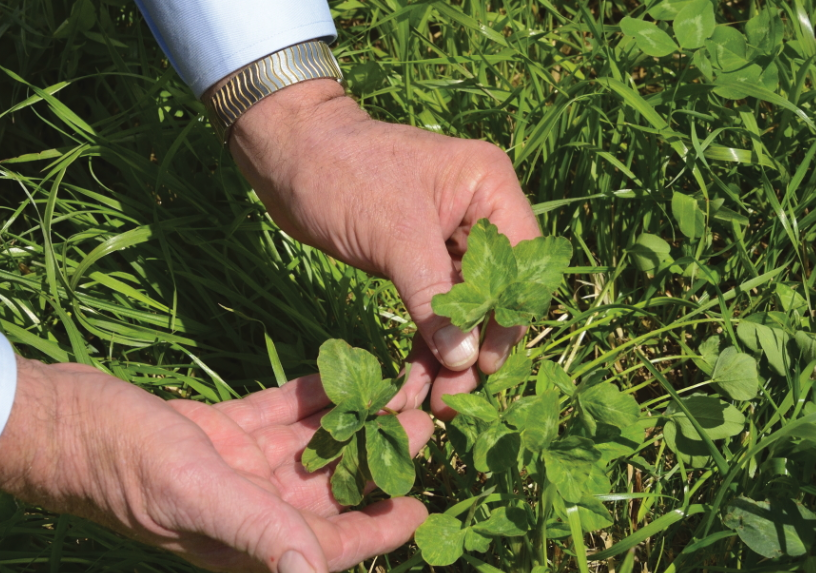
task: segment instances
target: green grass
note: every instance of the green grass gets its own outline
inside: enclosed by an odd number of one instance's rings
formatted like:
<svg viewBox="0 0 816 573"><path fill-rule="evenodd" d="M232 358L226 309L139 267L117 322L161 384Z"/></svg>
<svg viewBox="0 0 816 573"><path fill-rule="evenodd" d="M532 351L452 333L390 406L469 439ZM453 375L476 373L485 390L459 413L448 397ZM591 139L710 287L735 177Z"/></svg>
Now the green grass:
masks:
<svg viewBox="0 0 816 573"><path fill-rule="evenodd" d="M803 22L816 13L814 0L720 3L717 22L739 29L766 3L781 9L786 44L775 60L780 74L776 95L731 100L718 96L687 56L647 57L619 29L620 18L645 13L637 2L456 2L349 1L331 3L341 35L335 48L355 97L377 118L495 143L508 151L546 233L567 236L576 254L547 320L532 329L525 344L534 358L558 361L574 379L598 368L642 403L647 432L635 455L613 463L607 473L614 490L606 504L616 521L604 531L550 540L546 552L552 571L790 571L816 567L811 559L762 559L720 522L728 501L740 494L758 500L781 495L814 508L814 443L801 436L813 423L812 365L792 340L797 332L815 332L816 136L815 119L816 40ZM166 62L132 3L120 0L87 2L62 29L73 2L66 0L2 0L0 12L0 327L25 357L89 363L164 397L218 401L275 384L277 365L290 377L314 371L318 346L334 336L376 353L387 370L398 370L415 331L390 284L347 267L288 237L276 227L202 119L202 110ZM719 458L698 469L685 466L662 440L663 414L673 391L685 396L708 379L700 366L698 348L713 333L751 353L738 329L745 317L778 310L785 372L774 370L769 350L757 349L762 386L758 400L737 403L747 420L744 433L717 443ZM193 567L70 516L55 516L4 498L0 510L0 571L188 571ZM423 454L415 494L441 512L481 490L480 478L462 469L441 429ZM722 199L733 218L704 217L705 233L689 240L671 206L674 192ZM643 272L629 253L643 232L665 239L676 262ZM475 557L503 571L522 570L518 542L511 540ZM398 570L416 551L411 544L375 562L386 571ZM493 571L471 560L448 567L448 571ZM793 288L805 302L792 309L780 284ZM587 566L572 558L583 544L592 553Z"/></svg>

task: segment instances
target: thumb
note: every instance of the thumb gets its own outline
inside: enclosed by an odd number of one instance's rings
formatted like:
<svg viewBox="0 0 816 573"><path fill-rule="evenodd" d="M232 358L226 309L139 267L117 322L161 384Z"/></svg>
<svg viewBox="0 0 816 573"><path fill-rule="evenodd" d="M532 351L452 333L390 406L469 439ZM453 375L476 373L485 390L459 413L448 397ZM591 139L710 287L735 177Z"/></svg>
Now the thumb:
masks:
<svg viewBox="0 0 816 573"><path fill-rule="evenodd" d="M430 231L424 230L418 240L400 242L390 265L390 275L421 335L434 356L449 370L460 371L470 368L477 360L479 353L479 333L476 327L467 334L451 323L450 319L436 315L432 308L432 299L437 294L448 292L460 278L447 249L440 228Z"/></svg>

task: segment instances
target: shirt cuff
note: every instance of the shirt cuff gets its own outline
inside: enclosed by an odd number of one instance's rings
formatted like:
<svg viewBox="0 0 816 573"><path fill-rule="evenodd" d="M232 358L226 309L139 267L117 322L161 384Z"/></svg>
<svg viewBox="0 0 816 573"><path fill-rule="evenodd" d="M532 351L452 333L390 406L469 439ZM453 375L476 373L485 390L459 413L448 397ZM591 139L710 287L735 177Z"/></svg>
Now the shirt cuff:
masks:
<svg viewBox="0 0 816 573"><path fill-rule="evenodd" d="M198 0L135 0L147 23L170 62L197 97L218 81L250 63L288 46L314 39L333 41L337 34L326 0Z"/></svg>
<svg viewBox="0 0 816 573"><path fill-rule="evenodd" d="M1 435L10 415L16 391L17 377L16 359L12 347L6 338L0 333L0 433Z"/></svg>

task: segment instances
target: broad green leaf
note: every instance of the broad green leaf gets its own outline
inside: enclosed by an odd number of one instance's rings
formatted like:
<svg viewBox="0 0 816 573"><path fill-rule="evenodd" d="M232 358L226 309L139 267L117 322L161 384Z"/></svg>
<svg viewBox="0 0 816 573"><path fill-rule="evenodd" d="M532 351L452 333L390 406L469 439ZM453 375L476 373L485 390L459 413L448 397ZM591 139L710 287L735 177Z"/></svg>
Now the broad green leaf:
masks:
<svg viewBox="0 0 816 573"><path fill-rule="evenodd" d="M816 539L816 515L804 506L789 499L775 499L763 502L758 502L746 497L739 497L729 503L723 522L725 526L736 531L743 542L755 552L770 559L786 556L796 557L806 554Z"/></svg>
<svg viewBox="0 0 816 573"><path fill-rule="evenodd" d="M757 313L747 317L741 321L737 329L737 333L741 341L753 351L757 352L760 348L766 357L772 369L781 376L785 376L792 366L792 360L788 348L790 337L780 326L773 321L767 319L768 314Z"/></svg>
<svg viewBox="0 0 816 573"><path fill-rule="evenodd" d="M347 441L358 431L363 428L365 421L365 411L361 412L351 406L347 403L341 403L321 418L321 427L327 431L333 438L339 441Z"/></svg>
<svg viewBox="0 0 816 573"><path fill-rule="evenodd" d="M415 540L422 553L423 559L432 566L445 566L453 564L463 553L463 546L467 529L462 529L462 522L457 518L444 514L431 514L417 530L415 534Z"/></svg>
<svg viewBox="0 0 816 573"><path fill-rule="evenodd" d="M750 400L757 396L759 381L756 362L753 357L747 354L738 352L735 347L729 347L722 351L718 358L712 375L712 379L721 391L731 398L737 400Z"/></svg>
<svg viewBox="0 0 816 573"><path fill-rule="evenodd" d="M612 488L610 480L603 469L598 465L600 459L591 465L591 466L588 478L584 484L586 495L601 495L608 494Z"/></svg>
<svg viewBox="0 0 816 573"><path fill-rule="evenodd" d="M714 78L712 63L704 50L696 50L692 58L692 63L699 69L706 81L712 82Z"/></svg>
<svg viewBox="0 0 816 573"><path fill-rule="evenodd" d="M474 467L481 472L498 472L516 465L520 447L520 434L516 431L511 429L502 423L495 423L478 437L473 448Z"/></svg>
<svg viewBox="0 0 816 573"><path fill-rule="evenodd" d="M710 39L706 41L706 47L713 64L721 70L728 72L737 70L745 67L748 63L746 56L747 47L745 38L737 29L727 26L718 26L715 30Z"/></svg>
<svg viewBox="0 0 816 573"><path fill-rule="evenodd" d="M686 465L696 468L706 467L711 461L711 457L709 449L702 440L693 440L685 436L678 430L677 426L674 422L668 421L663 429L663 435L667 445Z"/></svg>
<svg viewBox="0 0 816 573"><path fill-rule="evenodd" d="M638 269L645 272L649 272L653 271L662 263L671 260L670 252L671 248L669 244L661 238L655 235L646 233L642 233L638 238L633 246L629 249L629 253L632 257Z"/></svg>
<svg viewBox="0 0 816 573"><path fill-rule="evenodd" d="M301 462L308 472L313 472L327 465L339 457L348 441L341 442L336 440L323 428L319 428L315 433L304 451L302 457Z"/></svg>
<svg viewBox="0 0 816 573"><path fill-rule="evenodd" d="M396 379L384 379L376 392L367 409L369 415L374 415L387 405L398 392L407 376L402 376Z"/></svg>
<svg viewBox="0 0 816 573"><path fill-rule="evenodd" d="M645 54L655 57L663 57L678 51L678 47L668 34L654 24L635 19L627 16L622 19L620 24L622 30L626 35L635 37L637 45Z"/></svg>
<svg viewBox="0 0 816 573"><path fill-rule="evenodd" d="M705 339L698 349L698 350L704 361L711 367L711 372L706 373L710 375L716 363L721 351L722 339L719 335L712 335Z"/></svg>
<svg viewBox="0 0 816 573"><path fill-rule="evenodd" d="M573 382L560 365L554 362L548 360L541 363L536 382L536 393L540 395L547 390L553 388L557 388L569 396L573 395L575 391L575 386Z"/></svg>
<svg viewBox="0 0 816 573"><path fill-rule="evenodd" d="M537 402L537 397L533 396L523 396L515 399L510 403L505 411L501 415L503 421L509 425L514 427L520 430L526 426L528 415L532 406Z"/></svg>
<svg viewBox="0 0 816 573"><path fill-rule="evenodd" d="M359 504L363 498L366 481L365 461L361 458L360 443L362 433L355 438L351 439L344 449L343 455L332 476L331 481L332 494L340 505L352 506Z"/></svg>
<svg viewBox="0 0 816 573"><path fill-rule="evenodd" d="M526 422L521 433L522 445L529 450L537 453L548 447L551 441L557 437L560 407L558 390L551 389L545 391L537 397L527 410Z"/></svg>
<svg viewBox="0 0 816 573"><path fill-rule="evenodd" d="M783 311L787 313L794 311L798 311L802 313L807 311L807 302L801 294L789 286L783 283L776 283L775 288L775 293L779 300Z"/></svg>
<svg viewBox="0 0 816 573"><path fill-rule="evenodd" d="M527 380L530 375L532 367L532 360L523 352L518 352L509 356L506 361L498 371L489 377L485 387L489 393L495 394L523 383Z"/></svg>
<svg viewBox="0 0 816 573"><path fill-rule="evenodd" d="M469 331L483 320L492 309L497 322L503 326L525 325L545 314L548 310L552 291L557 288L571 256L571 246L565 238L542 237L522 242L512 248L507 237L498 233L497 227L485 219L481 219L472 227L468 240L468 247L462 262L462 274L465 282L454 286L450 292L434 296L432 303L433 311L442 316L450 317L454 324L464 331Z"/></svg>
<svg viewBox="0 0 816 573"><path fill-rule="evenodd" d="M488 551L492 540L490 537L483 535L472 528L467 528L464 540L464 547L466 551L472 552L474 551L484 553Z"/></svg>
<svg viewBox="0 0 816 573"><path fill-rule="evenodd" d="M799 348L803 360L808 363L816 359L816 335L802 331L797 331L795 335L795 341Z"/></svg>
<svg viewBox="0 0 816 573"><path fill-rule="evenodd" d="M446 394L442 396L443 402L459 413L474 417L482 420L486 422L492 422L499 419L499 414L495 407L488 402L487 399L482 396L471 394Z"/></svg>
<svg viewBox="0 0 816 573"><path fill-rule="evenodd" d="M763 71L760 77L760 81L761 87L763 87L767 90L773 92L777 89L779 82L779 74L778 67L775 62L770 62Z"/></svg>
<svg viewBox="0 0 816 573"><path fill-rule="evenodd" d="M736 407L713 396L698 394L683 398L683 401L692 413L694 417L712 440L724 439L738 434L743 431L745 423L745 417ZM701 441L700 435L684 413L673 403L666 409L666 416L677 425L684 436L692 440Z"/></svg>
<svg viewBox="0 0 816 573"><path fill-rule="evenodd" d="M584 495L577 504L567 504L570 506L577 506L581 523L581 527L584 532L592 532L609 527L613 523L609 512L602 502L592 495ZM567 505L559 496L555 496L555 500L554 507L559 518L567 522Z"/></svg>
<svg viewBox="0 0 816 573"><path fill-rule="evenodd" d="M744 99L749 94L741 88L761 83L763 70L758 64L749 64L734 71L722 72L718 74L715 80L716 87L714 93L728 99Z"/></svg>
<svg viewBox="0 0 816 573"><path fill-rule="evenodd" d="M710 0L699 0L686 5L676 16L673 23L673 29L680 46L690 50L702 47L704 43L715 31L716 23L713 6Z"/></svg>
<svg viewBox="0 0 816 573"><path fill-rule="evenodd" d="M451 421L447 423L447 429L448 437L457 453L461 456L467 455L472 449L477 439L484 429L484 423L476 419L466 415L460 414Z"/></svg>
<svg viewBox="0 0 816 573"><path fill-rule="evenodd" d="M570 436L552 442L549 449L543 452L544 459L546 466L547 476L555 485L558 491L567 502L578 503L586 492L586 483L590 475L594 462L600 458L600 453L594 447L590 440L574 436Z"/></svg>
<svg viewBox="0 0 816 573"><path fill-rule="evenodd" d="M479 533L493 537L514 537L524 535L529 529L529 525L526 512L520 507L508 506L510 507L500 507L492 511L488 520L473 525L472 528Z"/></svg>
<svg viewBox="0 0 816 573"><path fill-rule="evenodd" d="M415 470L409 449L409 441L406 432L396 417L392 415L385 415L369 421L365 425L365 435L368 469L375 484L391 496L401 496L406 494L412 487L415 480Z"/></svg>
<svg viewBox="0 0 816 573"><path fill-rule="evenodd" d="M640 415L640 409L635 399L630 395L620 392L618 388L608 382L602 382L578 393L578 398L581 409L587 412L596 421L622 428L627 427L636 422Z"/></svg>
<svg viewBox="0 0 816 573"><path fill-rule="evenodd" d="M597 450L601 453L601 457L597 463L604 466L614 459L631 455L642 444L644 437L644 429L638 423L623 429L604 424L598 424L598 425L593 441Z"/></svg>
<svg viewBox="0 0 816 573"><path fill-rule="evenodd" d="M778 10L770 7L766 6L755 16L746 23L745 29L749 44L764 54L769 55L775 55L782 44L784 25L778 14Z"/></svg>
<svg viewBox="0 0 816 573"><path fill-rule="evenodd" d="M677 222L682 233L687 237L691 239L695 239L701 237L705 231L705 214L700 207L697 199L693 197L677 192L674 192L672 200L672 212ZM706 4L710 6L707 0L703 0Z"/></svg>
<svg viewBox="0 0 816 573"><path fill-rule="evenodd" d="M673 20L687 5L695 4L698 0L663 0L648 10L648 14L656 20Z"/></svg>
<svg viewBox="0 0 816 573"><path fill-rule="evenodd" d="M376 358L365 350L358 348L353 348L343 340L337 339L330 339L321 345L317 361L324 390L331 401L337 405L348 403L349 409L366 410L377 396L379 388L383 384L381 368Z"/></svg>

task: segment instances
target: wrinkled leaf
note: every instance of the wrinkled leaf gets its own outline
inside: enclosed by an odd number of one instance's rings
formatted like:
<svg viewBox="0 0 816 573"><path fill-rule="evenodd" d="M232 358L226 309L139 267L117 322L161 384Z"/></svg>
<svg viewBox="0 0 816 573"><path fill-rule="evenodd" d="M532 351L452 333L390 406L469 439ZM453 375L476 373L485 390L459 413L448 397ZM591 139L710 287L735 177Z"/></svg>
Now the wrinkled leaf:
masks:
<svg viewBox="0 0 816 573"><path fill-rule="evenodd" d="M501 423L496 423L479 436L474 446L473 451L474 467L481 472L498 472L513 466L516 464L520 448L520 434Z"/></svg>
<svg viewBox="0 0 816 573"><path fill-rule="evenodd" d="M507 389L514 387L525 382L530 375L532 367L532 360L523 352L518 352L509 356L506 361L498 371L489 377L485 387L489 393L495 394Z"/></svg>
<svg viewBox="0 0 816 573"><path fill-rule="evenodd" d="M785 556L797 557L805 554L816 538L816 515L804 506L791 500L772 500L768 502L758 502L745 497L740 497L729 503L727 512L723 519L723 525L736 531L743 542L755 552L770 559Z"/></svg>
<svg viewBox="0 0 816 573"><path fill-rule="evenodd" d="M339 457L348 441L342 441L335 440L324 428L319 428L315 433L303 453L301 462L308 472L313 472L327 465Z"/></svg>
<svg viewBox="0 0 816 573"><path fill-rule="evenodd" d="M756 362L753 357L747 354L738 352L735 347L729 347L722 351L718 358L712 375L712 379L721 391L731 398L737 400L750 400L757 396L759 381Z"/></svg>
<svg viewBox="0 0 816 573"><path fill-rule="evenodd" d="M462 529L462 522L456 518L445 514L431 514L415 533L415 540L422 553L423 559L429 564L435 566L445 566L453 564L463 553L463 546L467 529Z"/></svg>
<svg viewBox="0 0 816 573"><path fill-rule="evenodd" d="M349 441L345 448L340 462L337 466L331 479L332 494L340 505L350 506L357 505L362 501L367 480L365 468L365 462L362 458L359 444L360 436Z"/></svg>
<svg viewBox="0 0 816 573"><path fill-rule="evenodd" d="M391 496L399 496L404 495L412 488L415 478L415 470L409 450L409 440L406 432L396 417L392 415L384 415L365 423L365 431L368 469L375 484Z"/></svg>
<svg viewBox="0 0 816 573"><path fill-rule="evenodd" d="M488 402L483 396L472 394L447 394L442 396L443 402L457 412L463 414L480 419L486 422L492 422L498 419L499 415L495 407Z"/></svg>
<svg viewBox="0 0 816 573"><path fill-rule="evenodd" d="M706 39L712 35L716 27L716 23L713 6L709 0L699 0L686 5L676 16L673 23L673 29L680 46L686 49L696 49L702 47Z"/></svg>
<svg viewBox="0 0 816 573"><path fill-rule="evenodd" d="M552 389L543 392L530 406L527 410L527 417L521 434L522 446L534 452L539 452L547 447L558 434L559 411L560 407L558 390Z"/></svg>
<svg viewBox="0 0 816 573"><path fill-rule="evenodd" d="M620 21L621 29L626 35L635 37L638 48L646 54L655 57L663 57L678 51L678 47L669 35L654 24L626 16Z"/></svg>

